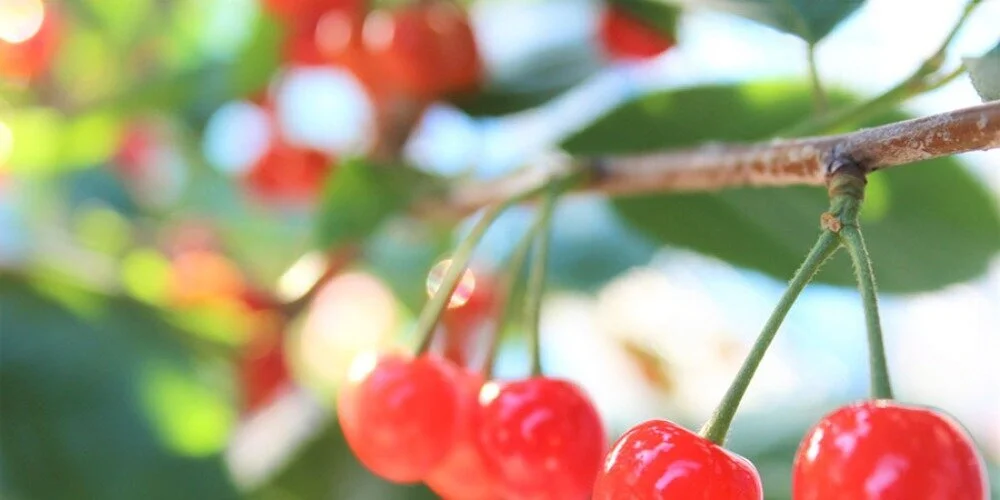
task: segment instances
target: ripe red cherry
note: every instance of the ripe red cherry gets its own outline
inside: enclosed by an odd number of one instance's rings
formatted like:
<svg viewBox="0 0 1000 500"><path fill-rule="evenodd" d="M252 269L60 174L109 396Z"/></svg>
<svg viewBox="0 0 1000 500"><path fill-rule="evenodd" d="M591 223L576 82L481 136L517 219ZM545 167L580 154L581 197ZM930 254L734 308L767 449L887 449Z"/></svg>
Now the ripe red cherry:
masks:
<svg viewBox="0 0 1000 500"><path fill-rule="evenodd" d="M542 377L536 377L503 384L486 384L479 395L484 405L481 411L479 442L488 464L497 470L504 498L570 500L588 498L606 447L606 436L600 416L582 389L568 381Z"/></svg>
<svg viewBox="0 0 1000 500"><path fill-rule="evenodd" d="M37 76L47 69L56 53L62 37L62 29L58 13L50 1L43 4L44 16L38 29L30 38L16 43L0 40L0 77L29 80Z"/></svg>
<svg viewBox="0 0 1000 500"><path fill-rule="evenodd" d="M296 201L312 199L319 193L331 168L332 161L325 153L315 150L293 146L282 142L273 141L270 147L257 161L246 174L246 181L254 193L264 198L286 201Z"/></svg>
<svg viewBox="0 0 1000 500"><path fill-rule="evenodd" d="M348 444L359 460L372 472L390 481L405 483L419 481L442 461L455 443L463 416L458 369L448 361L429 355L414 358L396 354L377 356L365 353L352 364L348 383L341 391L337 409L339 421Z"/></svg>
<svg viewBox="0 0 1000 500"><path fill-rule="evenodd" d="M983 500L990 497L984 464L971 439L958 422L947 416L930 409L903 405L892 401L868 400L843 407L824 417L806 434L797 452L793 468L793 498L797 500L818 500L848 498L879 500L913 499L932 500Z"/></svg>
<svg viewBox="0 0 1000 500"><path fill-rule="evenodd" d="M755 468L749 461L674 423L663 420L651 420L633 427L618 439L605 459L604 466L595 483L593 500L659 500L663 499L758 500L763 498L761 480Z"/></svg>
<svg viewBox="0 0 1000 500"><path fill-rule="evenodd" d="M628 60L647 59L657 56L674 46L674 41L617 6L612 6L605 7L600 20L599 37L604 48L612 59Z"/></svg>
<svg viewBox="0 0 1000 500"><path fill-rule="evenodd" d="M394 11L377 11L369 15L365 23L363 35L366 50L370 53L381 71L404 92L420 97L433 97L445 93L462 90L475 85L481 78L482 68L473 34L467 16L461 9L447 2L436 2L430 5L417 5Z"/></svg>
<svg viewBox="0 0 1000 500"><path fill-rule="evenodd" d="M282 317L276 310L277 302L267 294L258 290L246 289L241 297L246 313L250 316L253 327L252 336L240 361L240 373L242 382L244 411L251 412L270 404L291 381L291 372L286 361L282 334L284 325Z"/></svg>
<svg viewBox="0 0 1000 500"><path fill-rule="evenodd" d="M464 418L460 424L457 442L445 458L425 479L427 486L445 500L497 500L501 498L497 490L496 472L486 463L477 438L479 427L479 406L478 396L483 383L483 378L478 372L462 369L461 376L462 403L465 407Z"/></svg>

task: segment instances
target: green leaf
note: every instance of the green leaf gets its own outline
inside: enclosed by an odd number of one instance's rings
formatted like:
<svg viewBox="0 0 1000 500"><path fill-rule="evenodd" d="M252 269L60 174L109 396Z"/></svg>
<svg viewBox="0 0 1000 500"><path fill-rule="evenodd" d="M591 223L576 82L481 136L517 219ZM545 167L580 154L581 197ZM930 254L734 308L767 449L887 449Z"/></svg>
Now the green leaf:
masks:
<svg viewBox="0 0 1000 500"><path fill-rule="evenodd" d="M954 158L943 158L873 174L862 218L882 291L913 292L932 289L979 276L1000 247L1000 223L995 200ZM614 205L620 216L630 225L659 242L684 247L784 279L792 273L818 234L818 217L827 207L826 192L819 187L731 189L715 193L683 193L651 195L614 199ZM706 86L647 95L619 108L563 143L566 151L578 155L620 154L689 146L708 141L761 141L808 116L812 99L807 86L795 84L754 84L741 86ZM845 258L827 265L818 280L839 285L853 285L853 275ZM853 100L843 94L830 95L835 106ZM907 118L900 112L881 117L879 123Z"/></svg>
<svg viewBox="0 0 1000 500"><path fill-rule="evenodd" d="M20 279L0 278L0 404L4 410L0 423L0 452L4 493L12 493L15 498L100 498L109 500L199 498L237 499L238 494L230 482L220 452L234 419L232 406L216 385L203 377L206 365L197 362L176 339L182 336L167 325L154 310L131 301L43 281L29 283Z"/></svg>
<svg viewBox="0 0 1000 500"><path fill-rule="evenodd" d="M613 278L633 267L647 264L658 247L641 235L620 223L609 205L597 200L575 200L567 200L557 208L552 225L552 254L560 257L550 260L548 267L548 281L551 287L591 292L595 292Z"/></svg>
<svg viewBox="0 0 1000 500"><path fill-rule="evenodd" d="M780 31L798 36L810 44L815 44L827 35L843 20L854 12L863 4L865 0L674 0L674 2L692 7L704 7L736 15L762 23Z"/></svg>
<svg viewBox="0 0 1000 500"><path fill-rule="evenodd" d="M48 175L82 167L96 165L104 161L113 154L118 144L121 126L120 116L106 112L90 113L67 117L51 108L30 107L17 109L4 114L0 119L10 130L12 146L7 164L3 167L25 175Z"/></svg>
<svg viewBox="0 0 1000 500"><path fill-rule="evenodd" d="M281 49L285 31L280 23L272 16L262 14L258 15L253 27L252 33L235 58L230 72L231 86L234 95L239 96L247 95L265 87L270 79L277 71L281 63Z"/></svg>
<svg viewBox="0 0 1000 500"><path fill-rule="evenodd" d="M971 58L965 58L963 61L969 72L970 78L974 87L984 102L994 100L1000 100L1000 41L996 46L981 57Z"/></svg>
<svg viewBox="0 0 1000 500"><path fill-rule="evenodd" d="M342 162L338 167L335 174L329 177L321 200L317 222L317 245L325 249L333 249L349 244L358 242L374 232L387 217L407 207L411 199L428 189L433 177L415 170L396 165L379 165L357 158Z"/></svg>
<svg viewBox="0 0 1000 500"><path fill-rule="evenodd" d="M471 116L499 116L518 112L539 106L557 97L598 72L602 67L601 61L591 52L581 49L585 44L574 42L549 47L543 47L533 53L531 57L514 67L508 68L506 74L498 75L489 75L490 81L486 87L476 92L451 96L449 100Z"/></svg>

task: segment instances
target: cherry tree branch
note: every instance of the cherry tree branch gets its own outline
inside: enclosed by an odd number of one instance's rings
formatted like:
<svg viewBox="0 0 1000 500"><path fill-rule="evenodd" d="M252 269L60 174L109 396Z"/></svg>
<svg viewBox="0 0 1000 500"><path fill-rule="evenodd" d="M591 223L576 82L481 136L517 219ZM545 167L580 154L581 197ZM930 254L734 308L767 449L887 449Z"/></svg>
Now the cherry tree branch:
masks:
<svg viewBox="0 0 1000 500"><path fill-rule="evenodd" d="M582 169L589 174L588 180L580 185L583 190L614 195L627 195L656 192L703 191L748 186L824 185L828 174L826 165L835 157L850 158L869 172L934 158L972 151L1000 148L1000 100L976 106L862 130L847 134L796 139L781 139L751 144L708 144L695 148L621 157L571 160L567 157L546 161L522 170L509 177L486 184L466 184L453 191L448 203L455 210L470 211L508 197L512 193L523 191L527 186L544 183L573 169Z"/></svg>

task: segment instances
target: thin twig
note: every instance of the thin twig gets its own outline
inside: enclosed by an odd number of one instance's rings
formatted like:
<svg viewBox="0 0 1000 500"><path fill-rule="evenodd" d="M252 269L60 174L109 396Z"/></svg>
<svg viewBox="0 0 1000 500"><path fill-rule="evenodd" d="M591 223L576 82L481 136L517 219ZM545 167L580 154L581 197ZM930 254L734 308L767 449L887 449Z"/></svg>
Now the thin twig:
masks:
<svg viewBox="0 0 1000 500"><path fill-rule="evenodd" d="M580 187L584 190L619 195L674 191L701 191L746 186L824 185L826 178L826 164L834 153L845 155L863 164L872 171L965 152L1000 148L1000 100L976 106L862 130L847 134L745 144L710 144L695 148L625 157L575 160L591 175ZM448 201L450 209L468 212L507 197L510 193L547 179L553 170L566 170L572 161L567 158L561 166L551 164L523 169L510 177L485 184L458 186Z"/></svg>

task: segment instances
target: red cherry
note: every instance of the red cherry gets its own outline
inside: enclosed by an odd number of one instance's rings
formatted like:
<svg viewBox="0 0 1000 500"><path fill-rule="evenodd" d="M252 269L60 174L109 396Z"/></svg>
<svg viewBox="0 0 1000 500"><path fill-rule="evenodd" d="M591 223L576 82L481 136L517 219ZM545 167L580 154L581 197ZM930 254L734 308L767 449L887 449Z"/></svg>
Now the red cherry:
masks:
<svg viewBox="0 0 1000 500"><path fill-rule="evenodd" d="M430 5L418 5L394 11L377 11L372 13L365 22L363 37L366 49L376 61L379 68L402 91L420 97L430 98L445 93L463 90L475 85L481 78L482 68L474 38L467 16L461 9L449 3L437 2Z"/></svg>
<svg viewBox="0 0 1000 500"><path fill-rule="evenodd" d="M501 498L497 491L498 487L495 471L491 469L485 460L477 439L479 428L479 393L483 383L483 378L479 373L464 369L461 373L462 402L466 409L464 413L465 418L461 423L456 444L441 463L424 479L427 486L445 500L497 500Z"/></svg>
<svg viewBox="0 0 1000 500"><path fill-rule="evenodd" d="M318 195L331 169L332 160L325 153L315 150L297 147L280 142L276 142L262 155L246 174L246 182L256 194L264 198L291 201L309 200Z"/></svg>
<svg viewBox="0 0 1000 500"><path fill-rule="evenodd" d="M241 361L240 370L244 395L244 408L248 413L268 405L287 386L291 379L291 375L285 359L285 353L281 339L280 332L268 333L265 339L254 340Z"/></svg>
<svg viewBox="0 0 1000 500"><path fill-rule="evenodd" d="M337 409L340 423L349 446L361 462L374 473L388 480L400 483L416 482L424 477L443 460L458 438L458 430L463 419L458 369L448 361L429 355L412 358L400 355L385 355L378 357L365 354L352 364L349 383L341 391Z"/></svg>
<svg viewBox="0 0 1000 500"><path fill-rule="evenodd" d="M287 19L298 20L307 17L314 16L318 13L331 9L337 9L354 12L363 9L365 2L362 0L262 0L263 5L267 11Z"/></svg>
<svg viewBox="0 0 1000 500"><path fill-rule="evenodd" d="M0 77L28 80L36 77L48 68L58 49L62 36L60 17L56 9L49 3L43 4L44 12L41 24L38 29L30 38L16 43L0 40Z"/></svg>
<svg viewBox="0 0 1000 500"><path fill-rule="evenodd" d="M909 406L886 400L868 400L843 407L824 417L807 433L798 450L793 467L793 498L797 500L816 500L850 498L877 500L911 499L932 500L980 500L990 497L984 463L972 440L957 421L932 409Z"/></svg>
<svg viewBox="0 0 1000 500"><path fill-rule="evenodd" d="M569 500L588 498L606 446L606 436L600 416L582 389L569 381L539 377L499 385L487 383L480 395L486 401L481 412L479 440L487 462L498 471L505 498Z"/></svg>
<svg viewBox="0 0 1000 500"><path fill-rule="evenodd" d="M664 420L650 420L633 427L620 437L607 456L602 470L595 484L593 500L649 500L681 498L685 499L728 500L759 500L763 498L761 480L755 468L749 461L674 423Z"/></svg>
<svg viewBox="0 0 1000 500"><path fill-rule="evenodd" d="M253 326L252 337L240 361L240 372L244 394L244 411L252 412L269 404L291 381L291 373L286 360L282 334L284 325L283 317L277 311L278 303L273 297L259 290L245 289L240 298Z"/></svg>
<svg viewBox="0 0 1000 500"><path fill-rule="evenodd" d="M611 5L605 8L601 16L599 36L603 46L611 58L624 60L647 59L657 56L674 46L674 41L619 7Z"/></svg>

